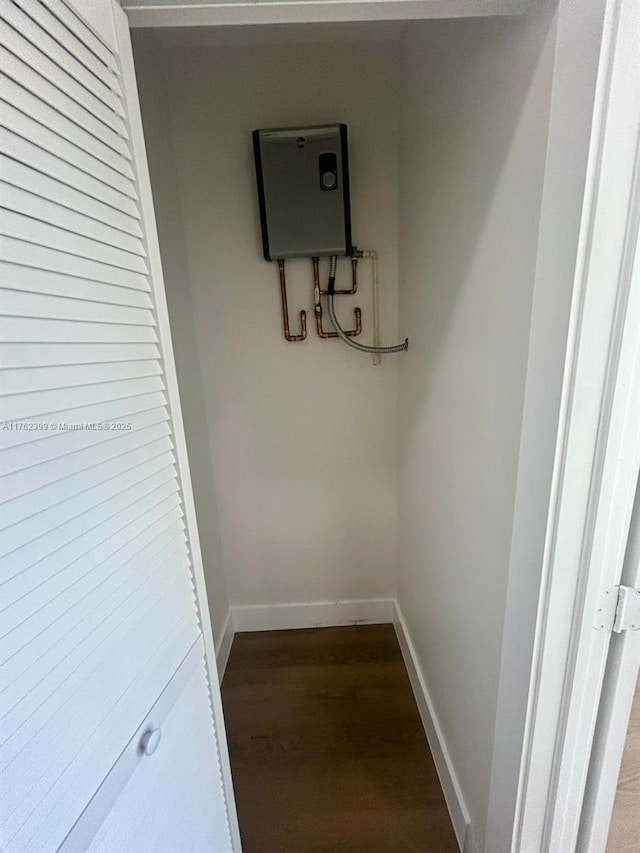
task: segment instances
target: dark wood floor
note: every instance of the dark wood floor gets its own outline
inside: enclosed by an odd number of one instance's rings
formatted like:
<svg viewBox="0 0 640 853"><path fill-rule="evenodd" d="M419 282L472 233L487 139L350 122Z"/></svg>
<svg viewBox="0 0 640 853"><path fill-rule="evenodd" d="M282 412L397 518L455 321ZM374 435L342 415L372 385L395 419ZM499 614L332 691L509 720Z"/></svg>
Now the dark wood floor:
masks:
<svg viewBox="0 0 640 853"><path fill-rule="evenodd" d="M640 849L640 677L637 683L619 776L606 851L610 853L637 853Z"/></svg>
<svg viewBox="0 0 640 853"><path fill-rule="evenodd" d="M244 853L457 853L458 849L393 627L382 625L236 634L223 683L223 700Z"/></svg>

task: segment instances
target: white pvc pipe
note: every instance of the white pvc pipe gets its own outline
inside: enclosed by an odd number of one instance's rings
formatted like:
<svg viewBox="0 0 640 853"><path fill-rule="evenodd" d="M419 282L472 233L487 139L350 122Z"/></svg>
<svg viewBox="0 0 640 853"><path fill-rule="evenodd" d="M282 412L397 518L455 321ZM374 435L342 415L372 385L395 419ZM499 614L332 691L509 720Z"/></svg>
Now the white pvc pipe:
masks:
<svg viewBox="0 0 640 853"><path fill-rule="evenodd" d="M334 288L338 256L333 255L330 259L330 267L329 280L326 294L329 317L336 333L341 340L351 347L360 351L372 354L385 353L397 353L407 351L409 344L408 339L405 339L404 343L386 347L377 347L362 344L351 337L341 328L335 312L334 301ZM360 258L363 253L359 253Z"/></svg>
<svg viewBox="0 0 640 853"><path fill-rule="evenodd" d="M372 304L373 326L373 338L374 346L378 347L381 345L380 324L379 298L378 277L378 253L373 250L363 250L361 254L363 258L369 258L372 262ZM382 360L382 355L378 353L372 354L372 361L373 365L379 365Z"/></svg>

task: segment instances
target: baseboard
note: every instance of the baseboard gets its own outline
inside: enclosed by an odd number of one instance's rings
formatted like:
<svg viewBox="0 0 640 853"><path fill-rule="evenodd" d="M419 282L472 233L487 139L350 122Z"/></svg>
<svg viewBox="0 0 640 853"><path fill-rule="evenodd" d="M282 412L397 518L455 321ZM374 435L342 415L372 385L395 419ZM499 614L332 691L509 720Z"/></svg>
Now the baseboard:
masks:
<svg viewBox="0 0 640 853"><path fill-rule="evenodd" d="M470 823L467 827L467 831L465 837L465 842L463 848L463 853L481 853L480 847L475 839L474 835L473 835Z"/></svg>
<svg viewBox="0 0 640 853"><path fill-rule="evenodd" d="M233 614L230 608L228 612L222 627L214 641L215 652L219 683L221 684L223 679L232 645L235 631L234 626Z"/></svg>
<svg viewBox="0 0 640 853"><path fill-rule="evenodd" d="M307 602L286 604L237 606L233 608L233 625L236 632L339 626L358 624L369 624L392 623L394 618L393 599L368 599L360 600Z"/></svg>
<svg viewBox="0 0 640 853"><path fill-rule="evenodd" d="M445 740L405 621L398 603L394 601L394 624L419 711L443 791L459 847L462 853L479 853L471 832L469 815Z"/></svg>

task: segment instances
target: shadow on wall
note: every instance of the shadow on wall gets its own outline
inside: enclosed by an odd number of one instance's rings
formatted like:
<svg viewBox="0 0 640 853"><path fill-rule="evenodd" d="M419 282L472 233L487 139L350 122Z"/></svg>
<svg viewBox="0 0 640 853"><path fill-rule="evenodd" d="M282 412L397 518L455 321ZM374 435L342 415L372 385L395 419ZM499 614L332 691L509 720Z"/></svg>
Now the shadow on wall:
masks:
<svg viewBox="0 0 640 853"><path fill-rule="evenodd" d="M404 53L400 169L400 248L399 325L413 344L399 371L398 500L398 595L471 817L474 832L481 849L487 812L507 581L551 87L554 6L548 2L533 17L433 22L414 28Z"/></svg>
<svg viewBox="0 0 640 853"><path fill-rule="evenodd" d="M221 635L229 609L229 599L222 561L215 485L204 402L202 376L197 343L194 332L189 263L186 250L174 151L171 133L167 132L169 110L162 65L156 41L151 31L133 29L132 36L149 166L152 179L155 209L185 431L187 439L190 472L196 503L196 512L207 587L207 593L216 649L220 647Z"/></svg>
<svg viewBox="0 0 640 853"><path fill-rule="evenodd" d="M427 22L416 28L407 47L403 70L403 103L401 133L401 273L400 310L420 345L423 381L414 389L413 402L429 396L430 383L438 365L438 352L447 349L446 337L455 332L458 312L478 310L468 350L476 356L467 366L482 381L482 361L494 355L493 330L515 325L512 308L522 302L523 291L531 298L544 161L540 145L546 137L548 91L531 90L552 21L550 3L547 14L534 29L528 19L510 18ZM536 129L536 110L542 120ZM522 337L514 339L522 350ZM518 319L528 319L528 309Z"/></svg>

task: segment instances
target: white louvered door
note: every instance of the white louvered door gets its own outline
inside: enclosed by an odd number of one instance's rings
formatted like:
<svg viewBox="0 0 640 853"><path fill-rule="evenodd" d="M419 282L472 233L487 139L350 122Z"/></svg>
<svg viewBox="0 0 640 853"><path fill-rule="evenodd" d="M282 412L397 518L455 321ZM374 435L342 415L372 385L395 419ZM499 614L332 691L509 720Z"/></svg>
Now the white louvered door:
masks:
<svg viewBox="0 0 640 853"><path fill-rule="evenodd" d="M201 811L174 834L182 849L214 853L239 850L229 783L228 764L198 543L128 33L122 11L108 0L28 0L0 0L0 287L1 317L0 457L2 480L0 499L0 849L6 853L47 853L58 850L83 814L99 815L96 796L141 724L186 659L200 658L184 698L170 713L174 759L153 756L128 780L121 778L122 798L114 809L128 816L147 806L145 790L177 818L188 785ZM99 848L132 853L143 849L120 823L116 847L103 829ZM94 30L95 20L108 22L109 32ZM89 22L78 14L89 8Z"/></svg>

